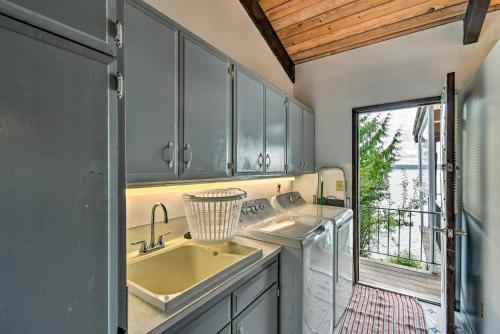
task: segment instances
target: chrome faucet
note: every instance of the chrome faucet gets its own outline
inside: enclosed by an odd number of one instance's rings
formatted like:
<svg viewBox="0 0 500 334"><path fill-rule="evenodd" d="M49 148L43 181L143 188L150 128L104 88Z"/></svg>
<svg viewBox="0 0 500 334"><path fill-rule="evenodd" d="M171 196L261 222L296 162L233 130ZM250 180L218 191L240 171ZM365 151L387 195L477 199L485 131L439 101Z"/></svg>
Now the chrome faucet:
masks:
<svg viewBox="0 0 500 334"><path fill-rule="evenodd" d="M156 241L155 238L155 213L157 208L160 207L162 208L164 219L163 221L166 225L168 222L168 212L165 206L161 203L156 203L152 208L151 212L150 235L150 241L149 245L143 240L131 243L131 245L141 245L139 250L139 254L146 254L157 250L165 247L165 243L164 238L165 236L170 234L172 232L168 232L160 235Z"/></svg>

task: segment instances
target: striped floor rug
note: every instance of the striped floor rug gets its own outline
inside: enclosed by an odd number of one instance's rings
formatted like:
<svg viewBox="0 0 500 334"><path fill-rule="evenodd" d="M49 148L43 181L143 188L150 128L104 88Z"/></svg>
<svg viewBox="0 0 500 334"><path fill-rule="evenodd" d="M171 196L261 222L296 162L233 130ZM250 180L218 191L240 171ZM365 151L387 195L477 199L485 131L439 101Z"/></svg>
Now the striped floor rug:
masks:
<svg viewBox="0 0 500 334"><path fill-rule="evenodd" d="M340 334L390 334L394 333L415 334L426 334L425 318L423 309L419 303L413 297L385 291L361 285L356 285L350 305L346 312L342 329Z"/></svg>

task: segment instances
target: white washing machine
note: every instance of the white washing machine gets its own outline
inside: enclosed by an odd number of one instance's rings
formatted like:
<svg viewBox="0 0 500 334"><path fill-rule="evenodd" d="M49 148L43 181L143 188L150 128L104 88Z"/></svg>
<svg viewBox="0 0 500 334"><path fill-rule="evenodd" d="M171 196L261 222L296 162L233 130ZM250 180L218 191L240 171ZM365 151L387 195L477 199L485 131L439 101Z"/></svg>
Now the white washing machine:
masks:
<svg viewBox="0 0 500 334"><path fill-rule="evenodd" d="M353 291L353 213L351 209L347 208L321 205L309 204L304 200L299 192L290 192L274 196L271 200L272 206L284 214L288 214L313 217L314 219L325 218L331 220L334 224L335 262L334 260L335 283L334 297L335 301L335 326L338 325L350 302Z"/></svg>
<svg viewBox="0 0 500 334"><path fill-rule="evenodd" d="M288 334L331 334L334 328L334 258L335 254L334 243L334 226L332 220L310 216L301 216L281 213L273 207L268 199L249 200L243 204L237 234L243 236L277 244L283 246L279 261L280 313L280 332Z"/></svg>

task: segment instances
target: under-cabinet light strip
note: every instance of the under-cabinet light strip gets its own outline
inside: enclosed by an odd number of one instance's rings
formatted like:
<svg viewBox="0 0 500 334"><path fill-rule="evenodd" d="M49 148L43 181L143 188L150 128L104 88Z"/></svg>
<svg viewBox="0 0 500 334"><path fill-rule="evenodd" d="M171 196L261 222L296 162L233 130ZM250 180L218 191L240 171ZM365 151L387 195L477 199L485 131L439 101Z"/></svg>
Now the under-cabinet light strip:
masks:
<svg viewBox="0 0 500 334"><path fill-rule="evenodd" d="M130 188L126 189L126 197L160 194L176 192L212 189L220 188L243 187L246 185L266 184L295 181L295 177L279 177L277 178L272 178L249 180L220 181L204 183L196 183L172 185L157 186L139 187Z"/></svg>

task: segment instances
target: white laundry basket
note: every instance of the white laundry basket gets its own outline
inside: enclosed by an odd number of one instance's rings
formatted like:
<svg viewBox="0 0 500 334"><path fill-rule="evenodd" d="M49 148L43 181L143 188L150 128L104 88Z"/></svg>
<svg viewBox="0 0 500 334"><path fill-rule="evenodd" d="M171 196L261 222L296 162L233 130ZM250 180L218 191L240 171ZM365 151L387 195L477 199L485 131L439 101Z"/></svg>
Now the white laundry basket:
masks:
<svg viewBox="0 0 500 334"><path fill-rule="evenodd" d="M191 236L194 240L206 243L219 243L227 241L233 238L236 232L236 226L239 220L243 200L248 195L245 191L235 188L217 189L183 194L184 207Z"/></svg>

